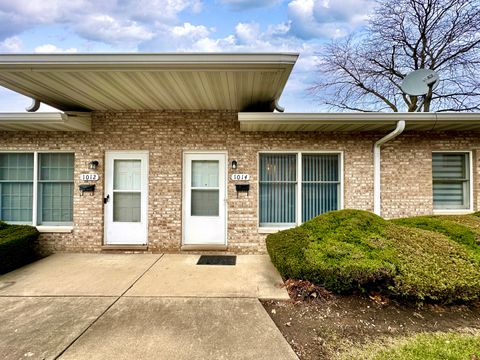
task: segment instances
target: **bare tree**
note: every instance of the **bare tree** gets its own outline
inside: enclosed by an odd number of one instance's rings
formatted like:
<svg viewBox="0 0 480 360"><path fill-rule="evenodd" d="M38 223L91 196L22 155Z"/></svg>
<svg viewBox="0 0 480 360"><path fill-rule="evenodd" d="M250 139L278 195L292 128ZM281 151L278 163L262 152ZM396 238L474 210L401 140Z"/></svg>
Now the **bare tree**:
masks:
<svg viewBox="0 0 480 360"><path fill-rule="evenodd" d="M323 48L320 57L318 80L311 90L326 104L333 108L345 111L415 111L421 102L418 97L404 95L399 86L403 78L414 69L432 69L438 73L441 81L438 87L426 95L424 103L418 111L471 111L480 110L480 0L377 0L377 6L365 30L348 38L333 42Z"/></svg>

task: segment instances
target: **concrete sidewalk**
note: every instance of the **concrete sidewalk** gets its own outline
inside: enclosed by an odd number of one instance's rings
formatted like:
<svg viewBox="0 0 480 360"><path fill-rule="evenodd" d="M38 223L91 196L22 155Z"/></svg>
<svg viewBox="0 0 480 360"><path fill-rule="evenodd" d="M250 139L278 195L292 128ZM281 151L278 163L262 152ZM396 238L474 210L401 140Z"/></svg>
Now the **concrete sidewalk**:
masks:
<svg viewBox="0 0 480 360"><path fill-rule="evenodd" d="M285 289L280 287L281 279L267 256L238 256L236 266L195 266L198 255L187 255L57 254L0 277L0 359L136 359L250 359L254 358L293 359L297 358L257 298L288 298Z"/></svg>

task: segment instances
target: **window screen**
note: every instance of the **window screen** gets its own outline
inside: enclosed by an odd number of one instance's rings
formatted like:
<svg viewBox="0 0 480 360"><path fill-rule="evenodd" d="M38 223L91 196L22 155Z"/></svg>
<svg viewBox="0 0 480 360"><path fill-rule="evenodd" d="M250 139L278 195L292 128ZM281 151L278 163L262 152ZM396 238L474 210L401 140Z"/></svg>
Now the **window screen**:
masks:
<svg viewBox="0 0 480 360"><path fill-rule="evenodd" d="M470 181L469 177L470 171L470 162L468 153L453 152L451 153L433 153L432 159L433 185L433 201L434 209L466 209L470 208L470 193L469 195Z"/></svg>
<svg viewBox="0 0 480 360"><path fill-rule="evenodd" d="M74 158L73 154L56 153L42 153L38 155L39 170L38 168L38 224L58 224L73 222L73 185L74 163Z"/></svg>
<svg viewBox="0 0 480 360"><path fill-rule="evenodd" d="M260 226L273 226L293 224L296 223L296 199L297 177L296 173L297 159L297 154L260 154L260 175L259 179L260 189Z"/></svg>
<svg viewBox="0 0 480 360"><path fill-rule="evenodd" d="M302 154L302 221L304 222L325 212L337 210L339 205L340 191L339 158L339 154Z"/></svg>
<svg viewBox="0 0 480 360"><path fill-rule="evenodd" d="M0 219L9 222L15 222L30 223L32 219L33 191L33 154L23 153L0 153Z"/></svg>

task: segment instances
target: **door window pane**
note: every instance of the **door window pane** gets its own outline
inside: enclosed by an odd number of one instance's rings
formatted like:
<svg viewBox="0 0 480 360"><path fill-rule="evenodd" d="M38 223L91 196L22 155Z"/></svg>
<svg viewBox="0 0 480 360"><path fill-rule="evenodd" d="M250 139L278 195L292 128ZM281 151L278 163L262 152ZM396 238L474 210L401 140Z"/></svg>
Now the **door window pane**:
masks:
<svg viewBox="0 0 480 360"><path fill-rule="evenodd" d="M337 210L339 206L340 191L339 154L306 154L302 156L302 222L306 221L325 212Z"/></svg>
<svg viewBox="0 0 480 360"><path fill-rule="evenodd" d="M0 156L0 220L11 222L19 222L32 223L33 192L33 154L23 153L2 153Z"/></svg>
<svg viewBox="0 0 480 360"><path fill-rule="evenodd" d="M58 224L71 223L73 220L73 187L74 165L74 155L70 153L40 153L38 156L39 167L38 174L38 224Z"/></svg>
<svg viewBox="0 0 480 360"><path fill-rule="evenodd" d="M113 200L113 222L141 222L141 193L139 192L132 193L128 192L115 192Z"/></svg>
<svg viewBox="0 0 480 360"><path fill-rule="evenodd" d="M469 153L433 153L432 158L433 195L433 201L434 209L466 209L470 208L470 183L469 174L470 170Z"/></svg>
<svg viewBox="0 0 480 360"><path fill-rule="evenodd" d="M141 190L141 160L114 160L114 190Z"/></svg>
<svg viewBox="0 0 480 360"><path fill-rule="evenodd" d="M191 195L191 216L219 216L219 190L194 190L193 188Z"/></svg>
<svg viewBox="0 0 480 360"><path fill-rule="evenodd" d="M192 160L192 172L191 176L192 182L192 187L219 187L219 162L215 160Z"/></svg>
<svg viewBox="0 0 480 360"><path fill-rule="evenodd" d="M296 196L297 178L296 174L297 154L260 154L260 226L269 226L294 224L296 221Z"/></svg>

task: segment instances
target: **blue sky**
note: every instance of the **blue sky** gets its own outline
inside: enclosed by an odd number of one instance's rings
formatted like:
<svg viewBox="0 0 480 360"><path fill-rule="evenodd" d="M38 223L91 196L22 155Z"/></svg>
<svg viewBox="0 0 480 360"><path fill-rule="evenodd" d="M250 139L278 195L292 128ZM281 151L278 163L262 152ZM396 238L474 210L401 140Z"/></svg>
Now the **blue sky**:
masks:
<svg viewBox="0 0 480 360"><path fill-rule="evenodd" d="M267 52L286 51L299 52L300 56L280 102L290 112L307 112L323 110L307 90L317 76L315 70L322 44L361 29L373 9L373 0L0 0L0 53L115 52L161 52L165 51L212 52ZM0 111L23 111L31 100L0 87ZM41 111L53 110L42 104Z"/></svg>

